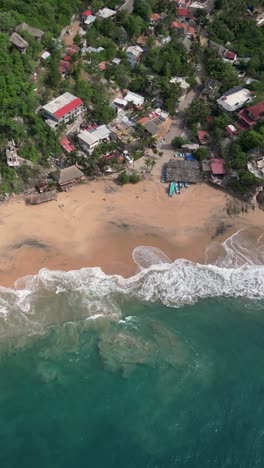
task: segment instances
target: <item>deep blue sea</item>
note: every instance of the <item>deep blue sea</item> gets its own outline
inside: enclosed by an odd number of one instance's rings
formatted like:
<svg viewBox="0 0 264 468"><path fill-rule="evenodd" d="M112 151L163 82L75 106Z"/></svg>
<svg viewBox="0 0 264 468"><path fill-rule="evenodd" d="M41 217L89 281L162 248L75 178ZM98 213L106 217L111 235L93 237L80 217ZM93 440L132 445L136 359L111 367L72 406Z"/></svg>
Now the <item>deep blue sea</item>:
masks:
<svg viewBox="0 0 264 468"><path fill-rule="evenodd" d="M87 269L68 273L43 271L36 277L19 281L16 291L1 289L0 312L0 468L171 468L176 467L207 468L264 468L264 320L263 267L256 259L244 261L245 245L240 242L240 250L232 239L224 247L233 251L233 267L224 254L215 264L198 265L182 260L167 264L155 251L155 264L150 265L150 249L145 257L144 269L135 277L128 279L106 276L98 269ZM133 255L139 264L144 255L140 250Z"/></svg>

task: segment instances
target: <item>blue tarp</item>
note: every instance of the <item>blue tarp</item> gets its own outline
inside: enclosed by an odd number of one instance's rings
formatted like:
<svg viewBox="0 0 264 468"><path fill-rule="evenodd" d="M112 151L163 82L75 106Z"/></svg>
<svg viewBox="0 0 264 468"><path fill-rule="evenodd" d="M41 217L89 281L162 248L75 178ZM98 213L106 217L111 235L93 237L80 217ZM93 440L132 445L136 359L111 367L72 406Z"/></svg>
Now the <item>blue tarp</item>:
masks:
<svg viewBox="0 0 264 468"><path fill-rule="evenodd" d="M196 161L196 159L193 154L189 153L187 153L185 157L186 160L191 161Z"/></svg>

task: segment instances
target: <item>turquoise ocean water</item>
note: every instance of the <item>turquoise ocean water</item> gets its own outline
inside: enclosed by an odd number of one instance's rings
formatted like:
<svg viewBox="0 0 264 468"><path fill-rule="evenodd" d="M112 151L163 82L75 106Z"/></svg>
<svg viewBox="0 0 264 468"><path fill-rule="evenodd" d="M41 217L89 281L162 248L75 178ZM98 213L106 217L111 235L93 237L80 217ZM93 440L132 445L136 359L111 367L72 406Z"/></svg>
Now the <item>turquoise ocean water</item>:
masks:
<svg viewBox="0 0 264 468"><path fill-rule="evenodd" d="M201 266L184 261L166 264L165 257L152 250L138 250L134 255L135 261L147 268L129 280L118 277L108 277L96 268L67 273L42 271L39 276L19 282L16 291L1 289L0 338L0 468L61 468L76 467L108 468L233 467L264 467L264 317L263 270L260 244L245 261L246 240L234 238L224 245L225 251L213 264Z"/></svg>

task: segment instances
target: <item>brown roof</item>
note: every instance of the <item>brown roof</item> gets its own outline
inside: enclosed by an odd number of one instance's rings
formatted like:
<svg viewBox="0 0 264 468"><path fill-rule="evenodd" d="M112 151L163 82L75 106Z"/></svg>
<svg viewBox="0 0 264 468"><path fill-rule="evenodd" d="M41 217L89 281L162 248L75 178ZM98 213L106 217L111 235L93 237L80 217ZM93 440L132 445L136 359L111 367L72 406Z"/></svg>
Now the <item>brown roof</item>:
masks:
<svg viewBox="0 0 264 468"><path fill-rule="evenodd" d="M44 34L45 33L41 30L36 28L34 28L25 23L22 23L16 27L15 30L17 32L21 32L26 31L31 34L36 38L37 38L41 39Z"/></svg>
<svg viewBox="0 0 264 468"><path fill-rule="evenodd" d="M69 167L61 170L60 171L56 171L52 173L52 177L57 181L59 185L63 185L81 179L84 175L82 171L78 169L75 165L73 165Z"/></svg>
<svg viewBox="0 0 264 468"><path fill-rule="evenodd" d="M182 182L198 183L202 181L202 176L200 171L199 162L197 161L189 161L185 160L171 159L168 163L166 168L167 182L179 181Z"/></svg>
<svg viewBox="0 0 264 468"><path fill-rule="evenodd" d="M19 48L23 49L28 47L28 42L23 39L20 35L14 32L10 37L9 39L12 43L14 45Z"/></svg>
<svg viewBox="0 0 264 468"><path fill-rule="evenodd" d="M43 203L54 200L57 200L57 192L55 191L47 191L49 192L45 192L38 194L39 193L34 193L30 195L26 198L26 203L31 205L35 205Z"/></svg>

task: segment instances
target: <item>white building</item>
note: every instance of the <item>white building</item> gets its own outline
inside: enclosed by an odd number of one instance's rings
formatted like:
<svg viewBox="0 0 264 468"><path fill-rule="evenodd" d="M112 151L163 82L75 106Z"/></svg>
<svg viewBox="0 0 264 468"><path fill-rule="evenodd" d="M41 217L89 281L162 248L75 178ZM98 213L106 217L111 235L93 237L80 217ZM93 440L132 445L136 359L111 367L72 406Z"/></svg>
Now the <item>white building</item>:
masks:
<svg viewBox="0 0 264 468"><path fill-rule="evenodd" d="M224 110L230 112L236 111L252 100L252 92L247 89L240 86L236 86L225 93L217 100L218 105Z"/></svg>
<svg viewBox="0 0 264 468"><path fill-rule="evenodd" d="M130 46L126 49L126 53L127 59L131 67L134 68L139 62L143 53L143 49L139 46L137 45L135 46Z"/></svg>
<svg viewBox="0 0 264 468"><path fill-rule="evenodd" d="M60 96L49 102L49 103L42 107L42 110L46 119L53 121L56 123L66 123L79 115L83 112L83 101L79 98L75 96L68 92L66 92Z"/></svg>
<svg viewBox="0 0 264 468"><path fill-rule="evenodd" d="M140 106L144 104L144 97L130 91L129 90L124 98L124 100L135 105L136 107Z"/></svg>
<svg viewBox="0 0 264 468"><path fill-rule="evenodd" d="M111 18L112 18L116 15L116 11L105 7L97 12L96 15L97 19L100 20Z"/></svg>
<svg viewBox="0 0 264 468"><path fill-rule="evenodd" d="M111 133L107 126L105 125L104 125L99 126L99 127L81 131L78 135L79 144L83 150L84 151L89 154L92 154L93 150L101 143L105 143L105 142L109 141Z"/></svg>

